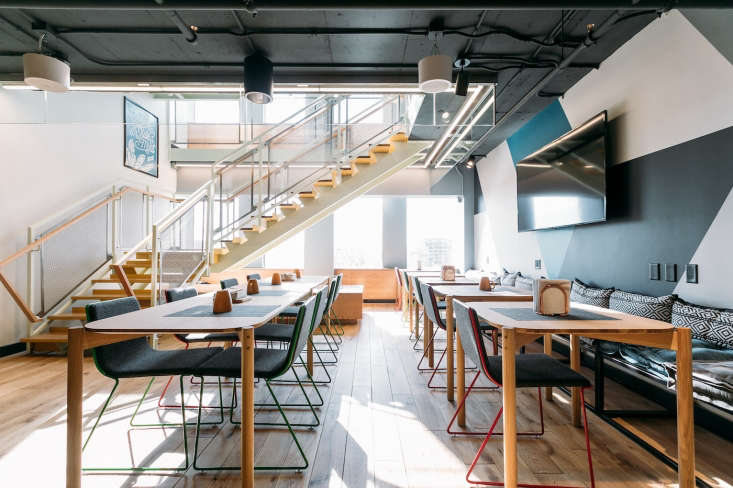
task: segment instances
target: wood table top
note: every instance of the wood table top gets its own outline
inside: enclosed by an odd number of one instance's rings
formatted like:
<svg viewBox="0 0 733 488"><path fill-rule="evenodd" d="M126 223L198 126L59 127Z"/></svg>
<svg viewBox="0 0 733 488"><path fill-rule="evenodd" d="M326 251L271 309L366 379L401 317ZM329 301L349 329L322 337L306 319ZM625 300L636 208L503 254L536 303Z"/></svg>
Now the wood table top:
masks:
<svg viewBox="0 0 733 488"><path fill-rule="evenodd" d="M284 290L285 294L276 296L250 295L251 299L241 304L233 304L233 307L262 306L275 306L267 313L257 316L238 317L224 314L199 317L178 316L169 318L169 315L184 311L192 307L201 306L213 307L213 292L101 320L88 323L83 326L86 330L103 333L151 334L156 333L201 333L232 332L241 329L255 328L268 322L278 315L287 307L311 294L312 289L327 282L328 276L305 276L293 282L284 282L280 285L260 285L260 290Z"/></svg>
<svg viewBox="0 0 733 488"><path fill-rule="evenodd" d="M449 296L459 300L470 302L471 301L532 301L533 297L532 293L528 291L517 290L516 288L502 287L496 288L492 291L482 291L476 284L468 285L462 284L460 285L439 285L433 287L434 293L439 296Z"/></svg>
<svg viewBox="0 0 733 488"><path fill-rule="evenodd" d="M455 280L443 280L439 275L434 277L418 277L420 283L424 283L433 286L448 286L471 285L479 285L479 280L475 279L471 279L464 277L460 276L456 276Z"/></svg>
<svg viewBox="0 0 733 488"><path fill-rule="evenodd" d="M534 304L526 302L515 303L487 302L477 302L467 304L476 310L479 317L497 328L511 328L523 333L536 334L554 333L559 334L593 335L607 333L662 333L674 331L675 327L669 323L628 314L600 307L571 302L571 310L581 310L608 317L608 320L571 320L559 318L553 319L524 320L519 321L501 313L501 308L532 308Z"/></svg>

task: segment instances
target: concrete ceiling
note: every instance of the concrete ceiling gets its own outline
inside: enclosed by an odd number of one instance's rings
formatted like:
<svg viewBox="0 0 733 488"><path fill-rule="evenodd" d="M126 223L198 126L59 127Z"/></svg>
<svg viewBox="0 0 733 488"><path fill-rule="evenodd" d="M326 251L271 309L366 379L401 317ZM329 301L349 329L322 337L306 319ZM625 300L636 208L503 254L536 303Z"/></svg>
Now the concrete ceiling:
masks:
<svg viewBox="0 0 733 488"><path fill-rule="evenodd" d="M243 57L260 50L275 63L275 81L289 83L388 83L417 81L417 61L432 52L433 42L425 34L431 21L441 20L446 29L464 33L446 33L438 43L440 52L456 57L465 53L472 61L470 71L472 82L497 82L496 118L500 118L585 37L588 24L599 25L613 13L609 10L454 10L343 10L261 11L255 16L243 11L217 10L178 10L178 23L167 10L85 10L0 8L0 80L22 80L22 64L19 54L37 50L37 38L47 32L45 47L70 61L74 81L191 82L241 82ZM515 113L475 151L483 155L605 59L653 19L656 15L645 13L618 22L598 42L578 56L570 67L560 72L546 88ZM434 139L441 129L429 126L432 122L433 103L425 103L419 115L416 138ZM455 111L463 99L450 94L439 95L437 110ZM189 42L191 32L181 32L180 26L197 26L196 42ZM472 39L465 35L488 32L492 34ZM486 128L476 128L471 136L476 139ZM286 29L306 29L285 34Z"/></svg>

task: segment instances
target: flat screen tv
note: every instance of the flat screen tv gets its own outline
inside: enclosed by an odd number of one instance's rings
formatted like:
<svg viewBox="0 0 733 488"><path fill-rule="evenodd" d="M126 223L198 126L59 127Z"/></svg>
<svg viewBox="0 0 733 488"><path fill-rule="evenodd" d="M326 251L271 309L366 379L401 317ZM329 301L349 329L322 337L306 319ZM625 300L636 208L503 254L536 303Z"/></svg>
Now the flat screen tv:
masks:
<svg viewBox="0 0 733 488"><path fill-rule="evenodd" d="M518 231L527 231L606 221L606 135L607 115L604 111L577 128L563 135L517 163Z"/></svg>

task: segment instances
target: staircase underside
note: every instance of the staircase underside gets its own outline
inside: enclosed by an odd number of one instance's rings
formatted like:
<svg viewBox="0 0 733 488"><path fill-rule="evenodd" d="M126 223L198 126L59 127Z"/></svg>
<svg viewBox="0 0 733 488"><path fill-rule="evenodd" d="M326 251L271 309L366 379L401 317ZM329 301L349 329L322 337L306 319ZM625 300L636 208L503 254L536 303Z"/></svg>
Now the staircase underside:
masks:
<svg viewBox="0 0 733 488"><path fill-rule="evenodd" d="M348 202L377 186L394 174L412 164L420 151L431 145L433 141L407 141L403 142L395 142L390 152L377 150L370 155L376 160L370 164L359 164L357 173L351 176L344 177L340 184L334 187L318 187L317 198L300 198L304 206L297 211L290 212L284 220L268 223L265 232L247 232L247 242L241 244L227 243L229 253L218 256L218 262L211 265L211 272L220 272L232 268L245 266L290 237L320 221Z"/></svg>

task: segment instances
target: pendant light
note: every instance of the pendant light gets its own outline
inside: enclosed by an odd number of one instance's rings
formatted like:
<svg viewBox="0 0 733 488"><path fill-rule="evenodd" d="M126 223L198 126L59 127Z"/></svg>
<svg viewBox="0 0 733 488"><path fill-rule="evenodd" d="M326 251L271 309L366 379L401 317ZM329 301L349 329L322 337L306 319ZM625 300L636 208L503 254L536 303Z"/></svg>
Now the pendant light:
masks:
<svg viewBox="0 0 733 488"><path fill-rule="evenodd" d="M273 64L269 59L260 53L255 53L246 57L244 63L244 81L245 97L250 101L257 104L266 104L272 102L273 84Z"/></svg>
<svg viewBox="0 0 733 488"><path fill-rule="evenodd" d="M449 89L452 83L452 69L453 65L452 58L447 55L436 54L422 58L418 64L419 87L422 92L429 93L437 93L445 91Z"/></svg>
<svg viewBox="0 0 733 488"><path fill-rule="evenodd" d="M40 90L55 92L63 92L68 91L70 84L70 66L61 60L49 55L43 54L43 44L46 35L44 32L39 39L39 53L27 53L23 55L24 80L26 84Z"/></svg>

